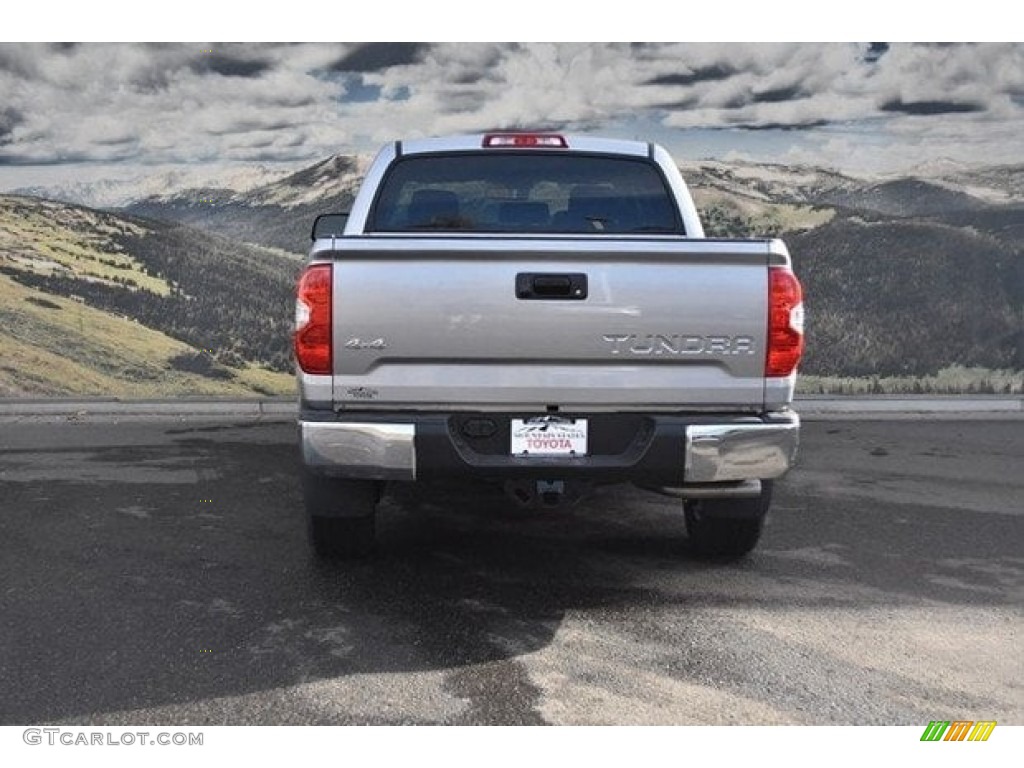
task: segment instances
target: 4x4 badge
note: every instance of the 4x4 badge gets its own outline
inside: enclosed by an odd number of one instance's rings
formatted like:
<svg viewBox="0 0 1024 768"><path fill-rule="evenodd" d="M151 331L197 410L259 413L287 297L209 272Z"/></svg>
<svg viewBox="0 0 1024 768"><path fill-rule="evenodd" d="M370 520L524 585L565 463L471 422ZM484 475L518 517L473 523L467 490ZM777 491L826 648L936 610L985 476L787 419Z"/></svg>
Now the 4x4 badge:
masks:
<svg viewBox="0 0 1024 768"><path fill-rule="evenodd" d="M378 338L371 341L361 339L358 337L352 337L343 345L347 349L356 349L360 350L371 349L378 350L387 349L388 345L386 341L383 337Z"/></svg>

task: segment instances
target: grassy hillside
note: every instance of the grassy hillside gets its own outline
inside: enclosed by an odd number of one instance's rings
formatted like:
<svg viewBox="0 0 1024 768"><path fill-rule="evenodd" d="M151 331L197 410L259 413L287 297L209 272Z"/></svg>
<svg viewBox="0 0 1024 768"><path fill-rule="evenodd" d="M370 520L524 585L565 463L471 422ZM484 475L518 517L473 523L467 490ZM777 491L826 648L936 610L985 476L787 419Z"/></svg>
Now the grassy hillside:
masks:
<svg viewBox="0 0 1024 768"><path fill-rule="evenodd" d="M0 275L0 397L35 395L106 395L124 397L157 397L177 395L251 396L255 394L283 394L293 391L293 377L250 365L229 369L218 365L207 355L207 374L189 372L191 361L204 359L204 355L189 345L126 318L113 315L70 298L49 295L20 284L5 275Z"/></svg>
<svg viewBox="0 0 1024 768"><path fill-rule="evenodd" d="M35 394L95 394L137 396L180 394L244 395L285 393L293 390L288 344L293 284L297 261L259 249L237 246L182 227L124 217L60 203L0 195L0 396Z"/></svg>
<svg viewBox="0 0 1024 768"><path fill-rule="evenodd" d="M808 230L827 223L835 216L835 209L791 203L774 203L756 200L722 191L698 189L693 194L707 237L776 237L782 234Z"/></svg>
<svg viewBox="0 0 1024 768"><path fill-rule="evenodd" d="M145 228L125 218L63 203L13 196L0 196L0 263L13 269L39 274L72 276L81 280L141 289L161 296L169 294L170 287L166 280L147 272L144 265L126 251L120 242L124 237L145 236Z"/></svg>

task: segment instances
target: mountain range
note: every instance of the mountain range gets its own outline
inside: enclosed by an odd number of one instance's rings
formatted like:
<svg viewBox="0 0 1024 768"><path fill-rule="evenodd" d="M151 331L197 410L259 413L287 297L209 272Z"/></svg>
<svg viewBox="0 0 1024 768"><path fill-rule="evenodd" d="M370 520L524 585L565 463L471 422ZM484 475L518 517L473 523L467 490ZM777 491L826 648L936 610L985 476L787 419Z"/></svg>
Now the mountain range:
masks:
<svg viewBox="0 0 1024 768"><path fill-rule="evenodd" d="M118 207L99 211L80 202L103 199L101 188L32 189L33 194L65 198L64 203L23 195L0 196L0 352L0 395L94 391L105 394L290 392L288 337L294 281L315 214L349 209L368 158L338 155L286 174L257 168L191 185L195 175L152 177L121 188ZM804 372L832 376L926 375L953 364L1024 371L1024 165L972 168L946 162L888 178L864 178L813 167L703 161L681 166L711 237L783 236L804 285L809 319Z"/></svg>
<svg viewBox="0 0 1024 768"><path fill-rule="evenodd" d="M358 157L337 155L271 182L240 191L227 187L190 188L142 198L124 206L123 210L134 215L186 224L236 240L256 243L294 253L305 253L308 249L311 224L318 213L348 211L365 169L365 161Z"/></svg>
<svg viewBox="0 0 1024 768"><path fill-rule="evenodd" d="M137 201L185 190L215 188L241 193L283 178L296 170L261 164L247 164L226 166L174 166L127 174L114 173L104 176L99 168L94 173L99 177L92 180L69 180L61 183L41 184L13 188L7 194L57 200L93 208L108 209L122 208Z"/></svg>

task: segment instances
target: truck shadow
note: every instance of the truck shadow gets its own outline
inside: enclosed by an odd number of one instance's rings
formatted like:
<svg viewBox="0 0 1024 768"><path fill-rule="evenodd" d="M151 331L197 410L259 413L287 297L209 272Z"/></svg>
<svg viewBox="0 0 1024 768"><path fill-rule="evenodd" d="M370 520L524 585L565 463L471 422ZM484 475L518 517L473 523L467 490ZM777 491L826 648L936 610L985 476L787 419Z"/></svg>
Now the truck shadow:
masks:
<svg viewBox="0 0 1024 768"><path fill-rule="evenodd" d="M886 523L892 514L882 509L855 517L780 490L777 510L760 549L746 562L726 566L690 558L679 503L626 487L610 488L574 508L524 516L498 490L475 486L395 487L382 502L378 553L366 562L324 563L312 558L305 539L297 459L290 432L254 433L248 440L238 432L212 438L177 434L165 444L132 449L96 449L87 462L120 472L121 482L79 471L70 482L4 484L11 511L5 514L2 608L0 722L280 722L286 718L274 709L191 711L192 704L272 691L301 683L382 673L443 672L449 694L472 702L477 721L536 722L539 692L515 660L551 645L567 616L668 609L684 624L691 613L720 607L912 605L937 600L958 604L1011 602L1021 573L1019 530L995 516L901 508L908 525ZM936 520L981 532L970 539L935 533ZM488 664L507 665L487 683L459 671ZM183 467L196 467L196 482L180 482ZM145 482L132 482L132 465L146 467ZM381 715L352 721L404 722ZM158 472L167 470L178 480L161 484ZM997 570L970 566L983 558ZM879 524L886 533L883 545L876 537ZM340 714L324 722L347 722Z"/></svg>

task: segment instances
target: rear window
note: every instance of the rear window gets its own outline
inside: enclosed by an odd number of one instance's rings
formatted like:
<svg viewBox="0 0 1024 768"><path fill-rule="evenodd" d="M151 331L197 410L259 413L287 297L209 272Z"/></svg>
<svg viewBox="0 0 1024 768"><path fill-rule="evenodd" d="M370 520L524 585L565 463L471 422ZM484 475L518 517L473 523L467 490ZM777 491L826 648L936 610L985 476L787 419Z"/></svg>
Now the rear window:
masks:
<svg viewBox="0 0 1024 768"><path fill-rule="evenodd" d="M386 174L371 214L368 230L378 232L453 231L489 233L607 234L630 233L684 233L675 202L656 164L645 159L576 154L502 152L412 156L397 160Z"/></svg>

